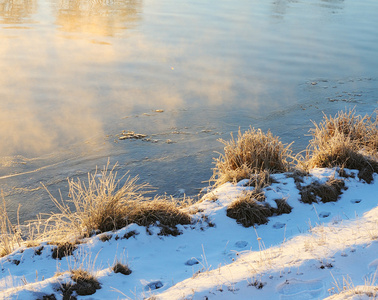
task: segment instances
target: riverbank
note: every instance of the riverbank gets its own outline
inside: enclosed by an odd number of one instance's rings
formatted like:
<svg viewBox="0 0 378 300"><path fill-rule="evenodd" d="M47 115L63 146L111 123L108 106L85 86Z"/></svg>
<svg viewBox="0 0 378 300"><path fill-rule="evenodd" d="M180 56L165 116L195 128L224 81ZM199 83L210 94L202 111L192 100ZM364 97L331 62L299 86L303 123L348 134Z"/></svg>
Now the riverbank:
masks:
<svg viewBox="0 0 378 300"><path fill-rule="evenodd" d="M345 170L350 177L340 177L335 169L313 169L304 179L306 185L316 182L326 182L332 175L345 181L345 189L337 202L305 204L301 202L300 192L289 172L271 175L276 182L264 189L267 203L274 205L274 199L285 198L292 209L291 213L269 217L268 223L247 228L226 215L227 207L244 192L254 190L245 180L236 184L226 183L204 196L203 201L187 207L187 211L193 212L193 224L176 226L180 234L176 236L162 234L159 226L144 227L132 224L113 232L108 232L82 240L70 255L54 258L55 245L50 245L46 242L31 248L23 246L1 259L0 299L61 299L68 284L78 284L72 278L72 271L79 269L88 272L98 280L98 289L85 288L81 293L92 293L88 296L78 296L74 288L71 295L81 299L141 299L155 296L159 299L242 299L253 297L264 299L315 299L324 298L341 290L354 290L353 286L365 285L364 280L372 281L378 265L377 260L378 214L377 205L378 175L374 174L374 180L370 185L356 177L357 171ZM130 274L115 273L114 266L118 261L130 269Z"/></svg>
<svg viewBox="0 0 378 300"><path fill-rule="evenodd" d="M0 297L6 299L122 299L246 299L252 297L264 299L316 299L330 297L350 298L354 295L376 297L378 218L377 196L378 184L377 140L378 122L376 115L360 117L353 110L338 113L335 117L327 117L311 131L312 136L305 156L293 155L289 145L282 144L277 136L253 128L228 141L223 141L225 151L215 161L213 184L198 201L157 196L152 199L147 197L149 185L137 183L137 177L124 177L118 180L117 173L107 165L102 171L89 174L87 181L69 180L69 200L50 198L60 211L32 222L28 228L13 225L7 217L5 202L1 214L1 263Z"/></svg>

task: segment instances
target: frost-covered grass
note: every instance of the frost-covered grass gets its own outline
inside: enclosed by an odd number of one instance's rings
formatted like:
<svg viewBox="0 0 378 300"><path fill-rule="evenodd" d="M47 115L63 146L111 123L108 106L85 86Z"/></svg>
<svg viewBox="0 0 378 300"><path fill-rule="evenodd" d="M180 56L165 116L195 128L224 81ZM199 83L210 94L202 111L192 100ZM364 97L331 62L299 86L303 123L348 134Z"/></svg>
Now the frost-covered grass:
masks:
<svg viewBox="0 0 378 300"><path fill-rule="evenodd" d="M257 172L265 170L275 173L289 171L292 166L293 157L290 145L286 145L281 142L278 137L273 135L269 130L266 134L260 129L251 128L242 134L239 128L237 140L231 135L231 141L220 140L224 145L224 154L221 154L215 161L215 166L212 180L215 182L215 186L228 182L237 182L245 178L249 178Z"/></svg>
<svg viewBox="0 0 378 300"><path fill-rule="evenodd" d="M21 235L19 233L16 228L11 222L8 216L6 206L6 204L3 193L1 190L1 194L0 215L0 257L10 254L14 250L16 246L20 246L22 241Z"/></svg>
<svg viewBox="0 0 378 300"><path fill-rule="evenodd" d="M332 167L337 166L360 170L358 176L368 182L372 180L372 174L378 171L378 164L377 160L378 148L378 125L377 110L370 116L367 115L363 117L356 115L354 110L340 112L334 117L327 117L325 114L323 121L318 124L314 123L315 128L311 130L312 138L304 165L310 169L316 167Z"/></svg>

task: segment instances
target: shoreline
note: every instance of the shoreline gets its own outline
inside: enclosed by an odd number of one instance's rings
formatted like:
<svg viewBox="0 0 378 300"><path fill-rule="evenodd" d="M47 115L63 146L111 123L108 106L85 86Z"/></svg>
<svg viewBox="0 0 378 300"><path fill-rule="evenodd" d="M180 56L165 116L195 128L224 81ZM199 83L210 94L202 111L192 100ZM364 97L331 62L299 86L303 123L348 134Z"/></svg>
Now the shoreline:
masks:
<svg viewBox="0 0 378 300"><path fill-rule="evenodd" d="M259 129L251 128L228 141L221 140L225 151L216 159L211 188L199 201L162 196L148 197L151 186L137 183L138 178L125 175L119 178L116 164L111 169L109 160L103 170L88 175L87 181L69 179L69 200L57 199L45 188L60 212L51 214L30 224L28 236L23 236L19 228L8 220L4 196L1 211L1 264L0 297L8 299L26 298L47 299L108 298L111 290L113 297L161 299L201 299L215 296L226 299L239 299L255 293L268 299L314 298L343 295L347 293L377 295L378 291L374 286L378 268L376 253L378 234L376 191L378 187L377 134L378 116L356 116L353 109L322 120L311 132L312 136L306 157L293 155L289 145L284 144L269 131L265 133ZM364 254L364 264L352 264L354 253ZM361 285L364 277L365 285L357 288L353 285Z"/></svg>

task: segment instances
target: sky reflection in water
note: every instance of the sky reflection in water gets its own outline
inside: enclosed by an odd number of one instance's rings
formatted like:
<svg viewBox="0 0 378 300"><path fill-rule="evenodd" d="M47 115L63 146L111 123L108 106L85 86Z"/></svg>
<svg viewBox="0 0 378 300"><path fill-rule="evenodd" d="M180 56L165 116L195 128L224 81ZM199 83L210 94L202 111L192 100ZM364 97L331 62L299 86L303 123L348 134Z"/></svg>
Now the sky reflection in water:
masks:
<svg viewBox="0 0 378 300"><path fill-rule="evenodd" d="M344 108L356 106L362 112L370 112L376 105L374 90L378 67L375 55L378 50L376 9L378 5L373 1L318 0L314 2L281 0L271 1L242 1L235 3L228 1L125 1L22 1L0 0L0 106L0 139L5 142L0 144L0 181L13 211L20 202L27 207L43 207L49 197L39 190L41 180L54 191L65 186L67 177L80 176L105 163L109 157L120 164L119 172L123 174L127 169L160 188L162 192L174 193L182 186L192 195L211 174L211 160L222 147L216 140L220 137L228 139L231 131L252 126L270 129L286 142L296 141L298 149L304 149L306 140L303 135L311 124L310 119L320 120L323 110L328 114ZM158 143L119 141L117 135L123 130L132 130L152 136ZM359 96L348 96L347 101L329 102L344 92ZM164 113L154 113L155 109L163 109Z"/></svg>

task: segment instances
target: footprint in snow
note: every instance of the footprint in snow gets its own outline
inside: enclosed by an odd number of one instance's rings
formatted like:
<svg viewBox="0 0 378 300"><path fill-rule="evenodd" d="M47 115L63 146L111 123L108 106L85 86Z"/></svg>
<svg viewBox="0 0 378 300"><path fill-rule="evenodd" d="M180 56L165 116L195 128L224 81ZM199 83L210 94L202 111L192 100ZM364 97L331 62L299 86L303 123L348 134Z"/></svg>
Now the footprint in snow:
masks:
<svg viewBox="0 0 378 300"><path fill-rule="evenodd" d="M279 229L283 228L286 224L285 223L277 222L272 226L274 227L272 228Z"/></svg>
<svg viewBox="0 0 378 300"><path fill-rule="evenodd" d="M329 212L322 212L318 215L320 216L318 217L325 218L329 217L331 213Z"/></svg>
<svg viewBox="0 0 378 300"><path fill-rule="evenodd" d="M160 281L154 281L149 283L145 286L145 290L147 291L159 289L159 288L163 287L163 283Z"/></svg>
<svg viewBox="0 0 378 300"><path fill-rule="evenodd" d="M194 265L199 264L199 260L196 258L192 258L190 259L185 262L185 265L189 266L193 266Z"/></svg>
<svg viewBox="0 0 378 300"><path fill-rule="evenodd" d="M354 199L350 200L352 202L350 203L356 204L360 203L362 200L363 199Z"/></svg>
<svg viewBox="0 0 378 300"><path fill-rule="evenodd" d="M378 259L376 259L372 261L368 266L368 268L374 270L372 271L378 270Z"/></svg>
<svg viewBox="0 0 378 300"><path fill-rule="evenodd" d="M246 241L238 241L235 243L235 247L239 248L240 249L245 248L248 244L248 242Z"/></svg>
<svg viewBox="0 0 378 300"><path fill-rule="evenodd" d="M367 282L371 282L372 279L375 278L378 271L378 259L374 259L368 266L369 271L364 277L364 278Z"/></svg>
<svg viewBox="0 0 378 300"><path fill-rule="evenodd" d="M323 282L320 280L312 280L304 281L293 278L285 281L277 286L277 290L280 295L280 299L283 300L295 299L299 300L310 299L319 299L322 295L324 293L323 288Z"/></svg>

